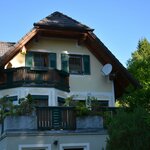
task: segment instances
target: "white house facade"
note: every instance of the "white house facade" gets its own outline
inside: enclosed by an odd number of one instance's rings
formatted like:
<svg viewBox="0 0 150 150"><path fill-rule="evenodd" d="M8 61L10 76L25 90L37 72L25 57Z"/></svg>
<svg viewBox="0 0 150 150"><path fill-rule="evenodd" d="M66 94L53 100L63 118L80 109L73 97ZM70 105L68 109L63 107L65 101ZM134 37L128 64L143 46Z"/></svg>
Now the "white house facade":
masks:
<svg viewBox="0 0 150 150"><path fill-rule="evenodd" d="M33 100L37 101L38 107L37 116L23 116L19 122L16 118L8 117L4 119L0 127L1 131L0 142L0 150L82 150L96 150L105 149L106 146L107 132L103 127L103 120L97 116L95 120L85 121L76 120L73 108L62 107L66 99L72 96L74 101L79 101L89 103L88 100L93 98L97 100L99 105L105 108L115 107L115 100L122 95L128 85L131 84L136 87L139 86L137 82L128 72L117 59L96 36L91 28L59 12L54 12L54 13L34 24L34 28L16 43L0 42L0 98L6 97L12 101L14 105L19 105L21 99L25 98L29 93L32 96Z"/></svg>

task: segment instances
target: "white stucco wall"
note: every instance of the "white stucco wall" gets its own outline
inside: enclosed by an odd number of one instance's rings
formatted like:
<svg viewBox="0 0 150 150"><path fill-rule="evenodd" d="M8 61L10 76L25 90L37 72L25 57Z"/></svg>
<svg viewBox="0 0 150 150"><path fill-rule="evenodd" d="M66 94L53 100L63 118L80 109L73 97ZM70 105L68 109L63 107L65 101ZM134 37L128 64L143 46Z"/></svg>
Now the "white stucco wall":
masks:
<svg viewBox="0 0 150 150"><path fill-rule="evenodd" d="M106 145L106 138L109 136L105 133L99 133L101 132L93 133L85 133L87 132L81 133L73 133L69 132L59 133L43 133L45 132L34 133L30 132L29 134L23 133L24 134L18 133L14 134L12 133L8 134L5 138L0 141L0 147L2 147L2 149L0 150L25 150L22 148L44 148L47 150L64 150L64 148L84 148L84 150L98 150L105 149ZM57 141L58 142L56 146L53 141ZM8 143L9 143L7 146L5 145Z"/></svg>

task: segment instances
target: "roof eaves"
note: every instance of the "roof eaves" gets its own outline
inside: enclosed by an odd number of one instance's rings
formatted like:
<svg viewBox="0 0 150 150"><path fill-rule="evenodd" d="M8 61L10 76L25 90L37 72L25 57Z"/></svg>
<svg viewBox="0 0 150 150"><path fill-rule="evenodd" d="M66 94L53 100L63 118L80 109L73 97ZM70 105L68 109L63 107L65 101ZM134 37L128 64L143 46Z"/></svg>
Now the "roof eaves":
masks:
<svg viewBox="0 0 150 150"><path fill-rule="evenodd" d="M24 36L22 37L24 38L22 38L14 45L2 56L0 61L1 63L0 64L0 68L3 68L8 62L8 60L9 62L11 58L12 59L17 53L18 51L19 53L20 48L24 46L37 32L38 31L34 28L32 29Z"/></svg>
<svg viewBox="0 0 150 150"><path fill-rule="evenodd" d="M44 25L39 25L41 24L37 25L39 24L34 24L35 28L41 28L46 29L50 29L54 30L52 29L57 30L64 30L77 31L83 32L94 31L94 29L87 29L83 28L71 27L67 26L69 27L64 27L62 26L63 27L59 26L50 25L52 26Z"/></svg>
<svg viewBox="0 0 150 150"><path fill-rule="evenodd" d="M127 70L120 62L111 52L100 40L93 32L89 32L89 33L93 39L105 49L105 53L107 53L107 54L112 61L118 66L118 70L119 68L122 72L128 79L132 84L133 85L137 88L140 88L141 86L139 82L134 78L132 74L127 71Z"/></svg>

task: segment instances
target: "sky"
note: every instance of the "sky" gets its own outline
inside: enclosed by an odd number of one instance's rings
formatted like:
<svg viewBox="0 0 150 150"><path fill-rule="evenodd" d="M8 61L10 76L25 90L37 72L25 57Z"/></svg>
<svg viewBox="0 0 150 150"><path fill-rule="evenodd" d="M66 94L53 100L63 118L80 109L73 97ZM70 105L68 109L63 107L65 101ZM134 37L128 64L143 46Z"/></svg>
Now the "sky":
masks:
<svg viewBox="0 0 150 150"><path fill-rule="evenodd" d="M95 29L94 32L98 37L105 45L118 59L126 67L127 60L131 58L131 54L135 51L137 47L138 41L146 37L149 42L150 40L150 0L0 0L0 41L11 42L16 42L20 40L24 35L32 29L33 23L37 22L42 19L54 12L58 11L65 14L78 21L88 26L93 29Z"/></svg>

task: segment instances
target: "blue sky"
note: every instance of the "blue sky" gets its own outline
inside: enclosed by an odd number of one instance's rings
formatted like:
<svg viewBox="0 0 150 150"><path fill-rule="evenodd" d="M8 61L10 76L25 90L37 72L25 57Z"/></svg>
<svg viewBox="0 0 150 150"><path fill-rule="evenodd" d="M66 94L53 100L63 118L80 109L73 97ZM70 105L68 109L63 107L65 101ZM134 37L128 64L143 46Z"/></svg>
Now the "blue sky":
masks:
<svg viewBox="0 0 150 150"><path fill-rule="evenodd" d="M0 3L0 41L16 42L23 36L33 27L33 23L38 21L52 13L56 11L59 11L83 23L96 30L94 32L99 38L109 49L120 61L124 66L129 58L131 57L131 53L136 49L138 41L143 38L147 38L150 42L150 0L1 0Z"/></svg>

